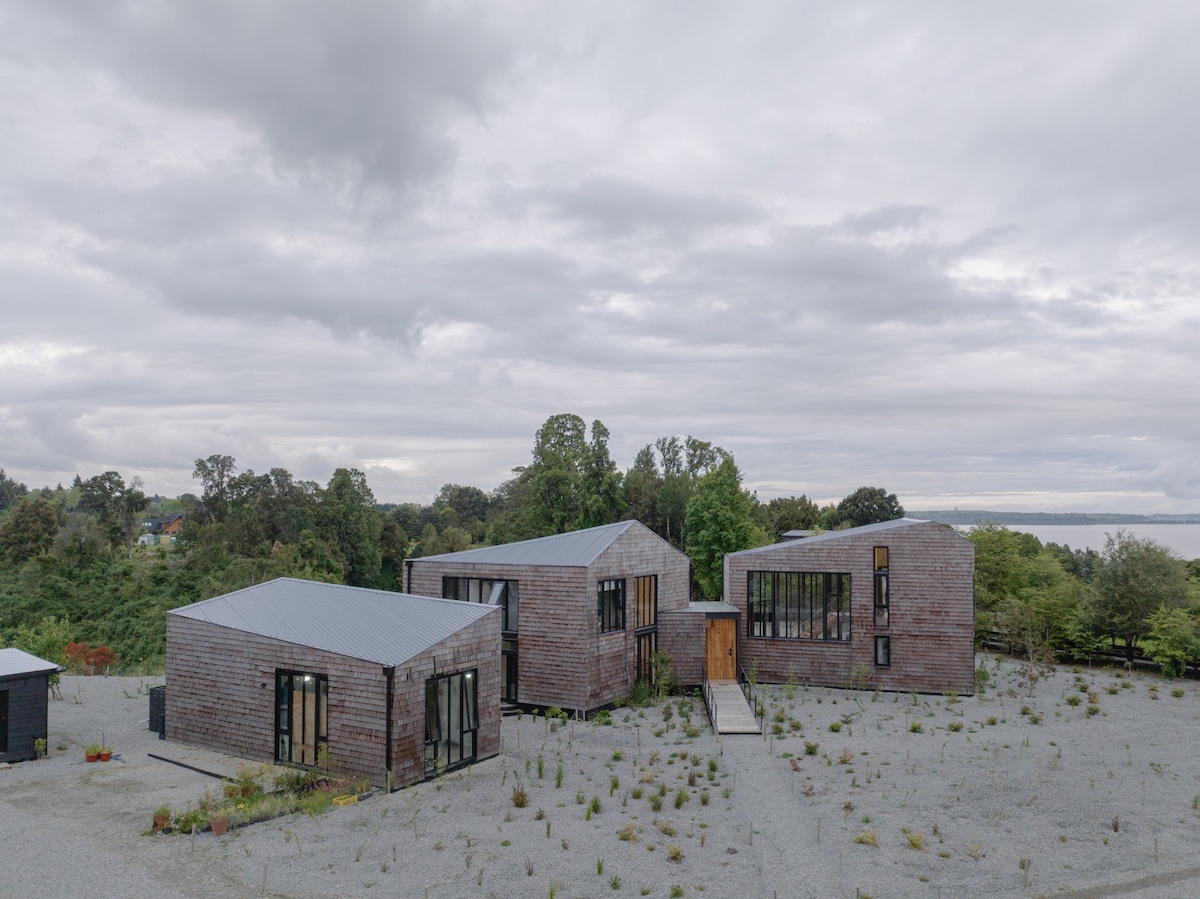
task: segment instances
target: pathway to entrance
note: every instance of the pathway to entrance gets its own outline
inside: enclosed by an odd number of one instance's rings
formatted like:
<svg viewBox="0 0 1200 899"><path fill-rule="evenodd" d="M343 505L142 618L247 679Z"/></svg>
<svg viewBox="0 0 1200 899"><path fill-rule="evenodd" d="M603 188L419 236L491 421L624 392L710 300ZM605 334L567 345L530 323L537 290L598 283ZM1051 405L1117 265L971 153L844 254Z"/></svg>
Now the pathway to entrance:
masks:
<svg viewBox="0 0 1200 899"><path fill-rule="evenodd" d="M718 734L752 734L761 735L762 731L744 694L735 680L714 680L708 682L709 711Z"/></svg>

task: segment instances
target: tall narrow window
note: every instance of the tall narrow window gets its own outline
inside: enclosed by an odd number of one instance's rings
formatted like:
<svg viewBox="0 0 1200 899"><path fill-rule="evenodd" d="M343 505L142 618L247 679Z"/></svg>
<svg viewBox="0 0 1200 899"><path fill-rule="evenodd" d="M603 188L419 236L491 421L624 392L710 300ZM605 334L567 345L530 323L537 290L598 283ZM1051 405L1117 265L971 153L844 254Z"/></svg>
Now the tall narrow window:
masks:
<svg viewBox="0 0 1200 899"><path fill-rule="evenodd" d="M890 623L889 564L889 558L888 547L874 547L874 622L876 627L888 627Z"/></svg>
<svg viewBox="0 0 1200 899"><path fill-rule="evenodd" d="M9 727L8 723L9 693L7 689L0 691L0 753L6 753L8 750L8 737Z"/></svg>
<svg viewBox="0 0 1200 899"><path fill-rule="evenodd" d="M280 762L313 766L320 762L322 751L327 744L328 678L324 675L277 670L276 689L276 731L277 743L276 760Z"/></svg>
<svg viewBox="0 0 1200 899"><path fill-rule="evenodd" d="M650 686L654 685L652 657L657 650L657 575L639 576L634 579L635 605L635 680Z"/></svg>
<svg viewBox="0 0 1200 899"><path fill-rule="evenodd" d="M598 583L597 603L599 631L603 633L624 630L625 626L625 579L620 579L603 580Z"/></svg>

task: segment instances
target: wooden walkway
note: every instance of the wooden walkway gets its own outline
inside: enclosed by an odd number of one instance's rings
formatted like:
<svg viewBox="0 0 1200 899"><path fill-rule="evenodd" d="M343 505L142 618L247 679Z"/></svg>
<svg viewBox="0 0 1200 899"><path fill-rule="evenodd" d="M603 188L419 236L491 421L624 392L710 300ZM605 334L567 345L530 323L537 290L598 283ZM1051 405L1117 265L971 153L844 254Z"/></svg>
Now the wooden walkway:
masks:
<svg viewBox="0 0 1200 899"><path fill-rule="evenodd" d="M710 710L718 734L752 734L761 735L762 731L754 715L750 705L737 682L733 680L710 680L708 685L712 703Z"/></svg>

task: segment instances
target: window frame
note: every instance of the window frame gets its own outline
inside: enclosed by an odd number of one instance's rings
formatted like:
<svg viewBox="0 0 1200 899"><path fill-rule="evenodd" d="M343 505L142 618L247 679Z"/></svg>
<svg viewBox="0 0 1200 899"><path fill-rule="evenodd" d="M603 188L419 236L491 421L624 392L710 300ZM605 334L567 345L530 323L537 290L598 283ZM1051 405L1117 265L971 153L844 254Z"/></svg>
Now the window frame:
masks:
<svg viewBox="0 0 1200 899"><path fill-rule="evenodd" d="M519 631L519 584L517 580L501 578L473 577L466 575L442 575L442 598L488 604L498 584L503 585L503 592L497 605L502 611L501 629L503 634L516 635Z"/></svg>
<svg viewBox="0 0 1200 899"><path fill-rule="evenodd" d="M890 585L889 548L885 546L875 546L874 551L873 594L874 626L878 628L885 628L890 627Z"/></svg>
<svg viewBox="0 0 1200 899"><path fill-rule="evenodd" d="M874 637L874 663L876 668L887 668L891 666L891 648L890 644L891 638L891 634L881 634ZM885 660L881 662L881 654Z"/></svg>
<svg viewBox="0 0 1200 899"><path fill-rule="evenodd" d="M851 575L847 572L818 572L751 570L747 572L747 636L766 639L802 640L820 643L848 643L851 639Z"/></svg>
<svg viewBox="0 0 1200 899"><path fill-rule="evenodd" d="M626 582L624 578L610 578L597 581L597 615L598 633L603 634L621 632L626 629Z"/></svg>

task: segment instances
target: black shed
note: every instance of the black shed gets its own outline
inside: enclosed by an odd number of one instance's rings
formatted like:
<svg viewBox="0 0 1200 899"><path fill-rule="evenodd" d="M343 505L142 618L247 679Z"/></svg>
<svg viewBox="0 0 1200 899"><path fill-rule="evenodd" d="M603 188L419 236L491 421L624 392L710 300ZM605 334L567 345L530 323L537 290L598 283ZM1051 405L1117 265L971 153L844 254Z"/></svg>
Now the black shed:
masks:
<svg viewBox="0 0 1200 899"><path fill-rule="evenodd" d="M16 762L36 758L35 740L47 738L48 694L49 676L58 670L58 665L15 648L2 648L0 652L0 762Z"/></svg>

